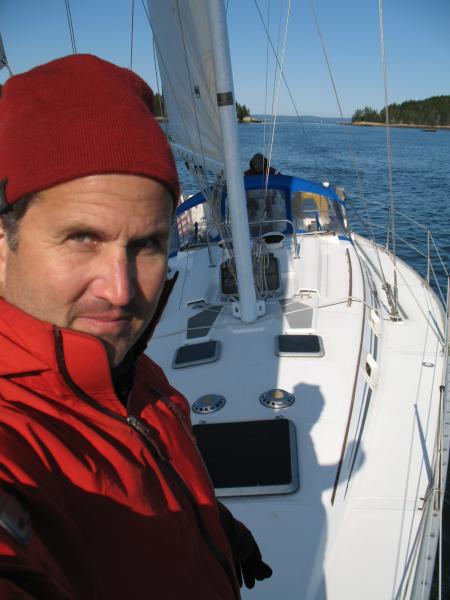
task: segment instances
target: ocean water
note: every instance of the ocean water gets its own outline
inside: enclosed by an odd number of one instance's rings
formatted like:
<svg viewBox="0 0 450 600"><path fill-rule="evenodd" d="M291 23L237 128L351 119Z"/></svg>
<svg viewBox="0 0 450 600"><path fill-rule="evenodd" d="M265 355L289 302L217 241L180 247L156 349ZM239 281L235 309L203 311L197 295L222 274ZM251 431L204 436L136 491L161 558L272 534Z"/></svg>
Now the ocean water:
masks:
<svg viewBox="0 0 450 600"><path fill-rule="evenodd" d="M391 197L387 165L388 149L385 128L355 127L323 122L301 124L293 118L281 117L277 123L272 150L272 163L280 172L321 182L328 181L334 186L344 187L347 198L350 223L354 230L366 236L370 233L368 218L377 241L385 244ZM429 276L436 293L440 285L442 296L446 299L447 281L435 245L446 268L450 269L450 130L441 130L431 133L416 129L390 128L392 191L396 208L397 253L425 278L427 273L428 239L435 272ZM263 152L268 157L272 127L262 124L243 124L239 126L242 169L246 169L251 156L256 152ZM448 477L444 514L443 555L443 598L450 598L450 481ZM181 179L185 194L197 191L188 173L181 169ZM438 599L436 576L431 600Z"/></svg>
<svg viewBox="0 0 450 600"><path fill-rule="evenodd" d="M370 218L377 242L386 243L386 234L391 198L388 178L386 128L344 126L331 123L306 123L302 125L292 119L283 117L277 125L272 152L272 163L280 172L318 181L329 181L332 185L344 187L348 200L351 226L360 234L369 235L368 225L362 222ZM405 242L398 242L398 254L425 277L427 270L427 260L416 252L411 245L426 253L427 245L427 228L431 229L433 237L448 270L450 250L450 130L442 130L432 133L416 129L391 128L392 186L396 210L396 232ZM254 150L260 151L264 148L262 138L269 141L271 132L268 126L264 135L264 124L240 125L240 132L243 166L247 164ZM440 269L436 274L440 284L446 289L445 273Z"/></svg>
<svg viewBox="0 0 450 600"><path fill-rule="evenodd" d="M280 172L321 182L328 181L333 185L343 187L346 193L351 226L360 234L369 235L368 218L378 242L385 244L391 198L388 174L386 132L384 127L354 127L325 122L300 123L292 117L280 117L277 123L272 150L272 163ZM392 186L396 212L397 252L423 276L427 273L427 246L428 228L432 233L433 238L448 271L450 250L450 130L441 130L431 133L416 129L391 128ZM251 156L256 152L263 152L268 157L272 130L271 125L260 124L239 124L242 169L246 169ZM446 278L432 242L429 243L436 270L436 280L431 273L430 280L435 288L438 280L446 299ZM190 175L181 169L182 184L186 194L197 191ZM426 255L421 257L418 251Z"/></svg>

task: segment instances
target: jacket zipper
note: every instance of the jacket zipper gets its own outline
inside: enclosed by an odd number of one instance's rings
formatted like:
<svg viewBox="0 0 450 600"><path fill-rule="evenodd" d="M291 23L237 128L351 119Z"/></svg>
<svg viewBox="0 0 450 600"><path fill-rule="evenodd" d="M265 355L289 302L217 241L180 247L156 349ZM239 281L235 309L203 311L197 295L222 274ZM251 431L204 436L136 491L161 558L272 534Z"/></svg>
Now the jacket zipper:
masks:
<svg viewBox="0 0 450 600"><path fill-rule="evenodd" d="M234 593L236 600L241 600L240 592L236 587L235 580L230 563L212 540L210 534L205 525L197 504L189 488L173 466L163 455L160 449L152 438L149 427L135 416L130 414L124 417L102 406L82 390L72 379L67 369L64 356L63 343L61 333L59 328L55 326L53 329L57 361L60 372L65 382L75 395L86 402L92 407L104 414L120 422L128 425L138 433L156 460L159 460L170 472L187 498L193 510L196 520L198 529L204 541L211 553L223 569Z"/></svg>
<svg viewBox="0 0 450 600"><path fill-rule="evenodd" d="M149 428L141 421L133 415L129 415L126 420L129 425L138 432L155 458L159 458L160 460L176 481L179 487L187 498L192 509L197 523L197 527L203 539L209 550L224 571L237 600L240 600L240 592L237 590L233 573L228 560L219 548L215 544L210 535L205 525L197 504L191 491L177 471L173 466L162 454L158 446L152 438Z"/></svg>
<svg viewBox="0 0 450 600"><path fill-rule="evenodd" d="M152 453L157 455L159 459L165 463L167 463L166 459L163 455L159 447L153 440L151 436L150 429L141 421L133 415L128 415L126 418L126 422L134 429L139 433L141 437L144 437L146 442L150 443L151 447Z"/></svg>

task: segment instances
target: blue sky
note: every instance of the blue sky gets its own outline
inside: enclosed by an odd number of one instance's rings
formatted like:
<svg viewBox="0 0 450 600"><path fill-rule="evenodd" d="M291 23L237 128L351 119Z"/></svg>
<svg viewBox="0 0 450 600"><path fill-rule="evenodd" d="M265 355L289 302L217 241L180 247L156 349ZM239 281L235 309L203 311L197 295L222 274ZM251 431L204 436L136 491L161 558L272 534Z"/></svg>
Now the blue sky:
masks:
<svg viewBox="0 0 450 600"><path fill-rule="evenodd" d="M450 0L384 0L385 48L387 64L389 102L397 102L450 93ZM344 115L350 117L355 109L369 105L379 109L384 105L383 73L381 63L378 18L378 0L315 0L315 7ZM0 29L12 70L17 73L56 57L72 53L64 0L0 0ZM310 0L293 0L285 60L285 73L300 114L333 117L339 113L310 7ZM229 31L237 101L248 105L253 113L262 113L265 107L266 55L266 41L264 31L253 0L230 0L228 10ZM70 0L71 9L78 52L93 53L124 66L130 65L131 0ZM133 58L133 68L156 89L151 35L141 1L135 0L135 32ZM280 19L283 26L289 0L272 0L270 7L270 28L273 44L277 43ZM279 114L294 114L294 109L283 85L279 101ZM271 58L267 71L269 84L273 85L274 64ZM257 0L265 19L268 13L268 0ZM6 79L7 73L4 69L0 73L0 84ZM272 86L267 96L272 99Z"/></svg>

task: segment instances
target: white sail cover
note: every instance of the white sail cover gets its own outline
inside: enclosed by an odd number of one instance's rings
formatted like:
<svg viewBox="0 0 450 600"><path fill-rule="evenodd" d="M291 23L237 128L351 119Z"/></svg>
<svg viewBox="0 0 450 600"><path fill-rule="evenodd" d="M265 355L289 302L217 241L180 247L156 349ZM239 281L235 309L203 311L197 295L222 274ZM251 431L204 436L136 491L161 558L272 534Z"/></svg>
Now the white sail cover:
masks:
<svg viewBox="0 0 450 600"><path fill-rule="evenodd" d="M194 163L219 173L223 168L223 157L216 94L216 86L210 30L208 21L207 0L148 0L149 14L157 53L165 107L169 122L168 131L172 142L181 155L189 156Z"/></svg>

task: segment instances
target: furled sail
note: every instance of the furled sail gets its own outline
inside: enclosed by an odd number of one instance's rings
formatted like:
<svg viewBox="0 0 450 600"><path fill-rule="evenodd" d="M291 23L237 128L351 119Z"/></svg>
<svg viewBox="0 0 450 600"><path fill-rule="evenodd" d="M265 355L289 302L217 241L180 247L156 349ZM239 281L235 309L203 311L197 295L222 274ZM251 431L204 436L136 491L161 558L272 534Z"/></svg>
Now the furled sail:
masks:
<svg viewBox="0 0 450 600"><path fill-rule="evenodd" d="M175 149L182 156L199 166L217 173L223 170L223 160L216 94L216 87L211 36L206 7L206 0L192 0L188 2L177 0L148 0L149 14L157 53L166 113L168 117L168 132Z"/></svg>

